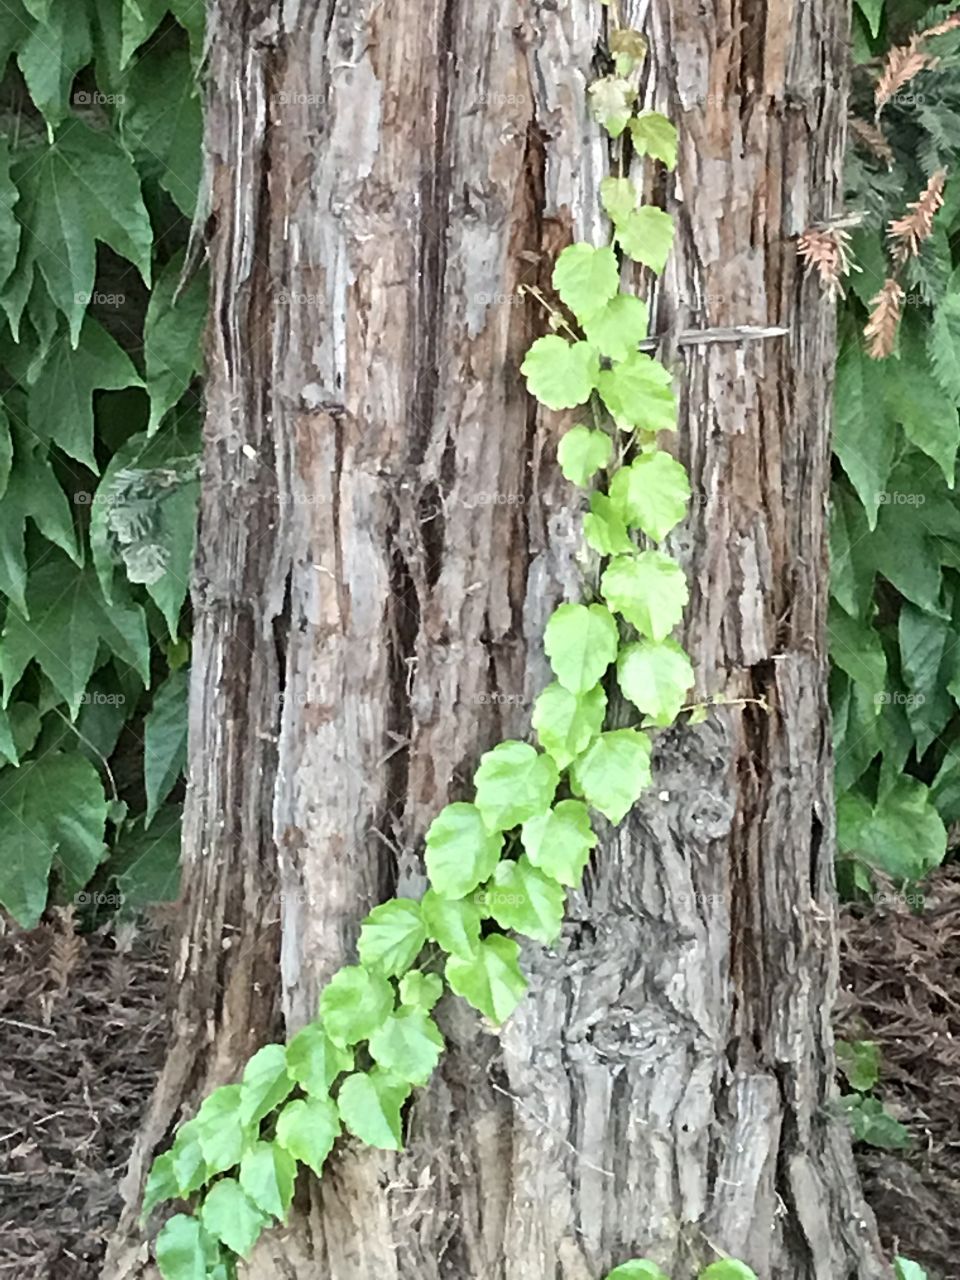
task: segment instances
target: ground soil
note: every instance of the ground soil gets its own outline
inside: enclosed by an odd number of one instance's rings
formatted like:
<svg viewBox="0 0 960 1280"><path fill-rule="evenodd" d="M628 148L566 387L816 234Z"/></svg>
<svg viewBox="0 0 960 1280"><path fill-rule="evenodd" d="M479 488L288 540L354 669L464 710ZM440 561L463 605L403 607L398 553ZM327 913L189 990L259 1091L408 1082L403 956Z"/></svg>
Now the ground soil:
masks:
<svg viewBox="0 0 960 1280"><path fill-rule="evenodd" d="M166 952L164 930L153 923L77 935L71 917L56 915L29 934L10 929L0 941L0 1280L97 1280L106 1237L120 1212L118 1186L140 1117L163 1057L166 1037ZM845 914L842 945L843 999L837 1014L838 1035L878 1041L883 1062L879 1094L888 1108L915 1137L910 1151L896 1152L858 1146L858 1164L886 1246L926 1265L932 1280L957 1280L960 1270L960 1062L960 865L939 870L925 886L922 914L915 914L917 903L895 897Z"/></svg>

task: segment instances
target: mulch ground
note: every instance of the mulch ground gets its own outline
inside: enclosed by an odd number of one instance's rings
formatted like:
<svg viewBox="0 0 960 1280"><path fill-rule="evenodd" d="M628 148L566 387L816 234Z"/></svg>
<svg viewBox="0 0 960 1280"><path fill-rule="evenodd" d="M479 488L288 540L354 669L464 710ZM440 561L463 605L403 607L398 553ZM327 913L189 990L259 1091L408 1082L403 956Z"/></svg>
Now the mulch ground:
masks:
<svg viewBox="0 0 960 1280"><path fill-rule="evenodd" d="M138 1125L163 1057L166 1028L166 964L161 932L122 926L114 937L101 933L77 936L69 916L59 916L29 933L12 933L0 938L0 1280L93 1280L98 1276L107 1234L120 1212L119 1185Z"/></svg>
<svg viewBox="0 0 960 1280"><path fill-rule="evenodd" d="M163 930L147 927L77 936L69 917L59 916L28 934L13 932L0 937L0 1280L97 1280L105 1242L120 1210L119 1184L138 1124L164 1053L166 972ZM960 865L942 869L927 883L922 916L900 901L844 915L842 956L843 996L837 1019L840 1036L877 1040L883 1054L879 1094L889 1110L909 1128L915 1140L908 1152L886 1152L859 1145L858 1163L886 1245L925 1264L933 1280L953 1280L960 1275L960 1066Z"/></svg>

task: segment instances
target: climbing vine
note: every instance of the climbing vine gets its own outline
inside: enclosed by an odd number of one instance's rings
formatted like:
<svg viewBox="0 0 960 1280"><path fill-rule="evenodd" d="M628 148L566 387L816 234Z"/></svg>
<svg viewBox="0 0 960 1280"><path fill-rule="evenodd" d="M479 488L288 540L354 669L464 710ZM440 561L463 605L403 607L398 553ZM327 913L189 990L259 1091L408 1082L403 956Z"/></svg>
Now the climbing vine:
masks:
<svg viewBox="0 0 960 1280"><path fill-rule="evenodd" d="M321 994L318 1017L287 1043L263 1046L247 1063L240 1082L215 1089L152 1165L143 1212L168 1199L190 1199L195 1211L170 1217L156 1240L156 1260L166 1280L228 1277L268 1225L288 1216L299 1164L318 1175L342 1131L381 1150L402 1148L402 1107L437 1067L445 1042L431 1012L447 987L498 1027L510 1016L526 990L515 933L550 945L560 936L567 888L578 887L596 841L592 813L619 824L651 781L651 734L676 720L694 678L691 661L673 635L688 599L686 576L663 542L684 517L691 489L683 466L658 444L658 435L676 427L672 371L637 347L648 336L648 306L620 284L625 261L661 272L671 246L674 226L667 212L640 204L634 181L622 176L603 179L599 195L613 230L608 245L572 244L559 255L552 275L554 299L542 298L551 332L533 342L521 367L530 391L548 410L582 409L590 424L574 424L561 438L557 456L566 479L589 492L583 540L603 561L596 600L560 604L547 623L544 645L555 678L538 697L532 715L537 744L508 739L484 754L475 773L473 799L447 804L427 830L425 858L429 887L419 901L399 896L376 907L361 924L357 963L337 971ZM677 131L661 114L634 110L644 38L634 31L616 30L611 41L617 71L590 86L591 108L615 141L622 174L629 150L672 168L676 163ZM642 718L636 726L606 728L607 683L614 681ZM611 1280L661 1276L654 1264L637 1260L618 1267ZM753 1275L741 1270L703 1272L712 1278Z"/></svg>

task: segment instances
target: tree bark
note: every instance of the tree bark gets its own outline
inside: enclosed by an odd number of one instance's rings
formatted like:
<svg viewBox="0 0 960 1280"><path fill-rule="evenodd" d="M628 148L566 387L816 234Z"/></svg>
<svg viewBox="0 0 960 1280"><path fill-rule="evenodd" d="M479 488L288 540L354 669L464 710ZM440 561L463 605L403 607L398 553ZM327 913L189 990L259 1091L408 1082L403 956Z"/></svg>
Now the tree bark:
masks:
<svg viewBox="0 0 960 1280"><path fill-rule="evenodd" d="M428 821L448 800L463 798L480 753L502 736L527 736L531 701L549 678L542 650L543 625L558 601L590 593L595 570L580 559L577 502L555 466L559 416L535 412L517 369L544 319L521 285L548 286L555 253L573 239L606 239L596 188L608 167L607 147L587 115L585 87L603 67L604 13L598 2L217 0L210 17L211 328L194 652L184 907L172 1052L127 1178L132 1205L150 1154L209 1086L234 1077L250 1051L312 1018L322 983L352 955L361 917L379 900L423 887L419 851ZM837 0L639 0L620 9L651 41L644 96L677 122L681 139L677 177L646 191L677 215L677 246L655 298L656 331L745 324L785 326L787 336L742 344L684 346L676 360L682 403L678 447L695 487L692 517L673 541L692 577L685 639L697 666L697 696L722 699L705 724L659 737L652 793L616 834L608 828L556 948L525 947L531 994L499 1035L457 1001L439 1007L449 1053L409 1115L407 1149L399 1158L342 1143L322 1182L302 1189L292 1227L267 1234L244 1275L352 1280L597 1280L627 1256L651 1255L679 1280L724 1250L774 1280L866 1280L888 1274L856 1180L846 1130L829 1116L833 1071L830 1015L837 980L832 792L824 639L833 306L798 271L796 235L838 211L845 108L846 4ZM106 1277L139 1274L145 1256L129 1213L111 1249Z"/></svg>

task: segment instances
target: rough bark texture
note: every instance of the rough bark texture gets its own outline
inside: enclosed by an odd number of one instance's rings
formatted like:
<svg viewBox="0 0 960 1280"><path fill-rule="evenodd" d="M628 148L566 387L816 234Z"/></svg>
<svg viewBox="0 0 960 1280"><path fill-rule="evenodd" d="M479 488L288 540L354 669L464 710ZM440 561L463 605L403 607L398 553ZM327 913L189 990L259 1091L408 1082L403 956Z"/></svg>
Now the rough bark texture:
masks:
<svg viewBox="0 0 960 1280"><path fill-rule="evenodd" d="M193 686L184 932L178 969L177 1040L128 1182L134 1196L143 1158L205 1086L232 1076L256 1044L313 1016L319 986L352 954L361 915L392 892L420 888L419 844L433 813L464 793L480 753L501 736L527 734L530 703L547 678L540 637L556 602L583 595L575 502L554 464L559 420L535 413L517 369L542 320L519 286L547 282L555 253L573 238L605 237L596 194L607 152L585 110L606 12L596 2L220 0L211 14L212 322ZM645 96L672 115L682 135L678 178L651 192L677 215L678 245L660 290L657 327L784 324L789 336L742 346L686 347L677 364L684 397L678 441L698 499L680 540L693 584L686 626L701 693L739 701L658 742L654 791L616 836L608 831L556 949L527 948L531 995L499 1037L456 1002L440 1006L450 1053L410 1115L408 1151L400 1158L343 1147L323 1181L306 1191L291 1229L267 1235L246 1274L347 1280L597 1280L617 1260L647 1253L680 1278L724 1249L776 1280L865 1280L886 1274L858 1189L845 1133L828 1116L832 1072L830 1012L836 982L831 785L823 645L833 309L799 273L794 239L810 222L836 213L843 134L846 5L840 0L661 0L621 7L652 41ZM125 1223L105 1275L134 1275L143 1256Z"/></svg>

